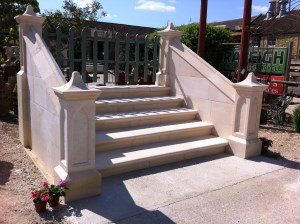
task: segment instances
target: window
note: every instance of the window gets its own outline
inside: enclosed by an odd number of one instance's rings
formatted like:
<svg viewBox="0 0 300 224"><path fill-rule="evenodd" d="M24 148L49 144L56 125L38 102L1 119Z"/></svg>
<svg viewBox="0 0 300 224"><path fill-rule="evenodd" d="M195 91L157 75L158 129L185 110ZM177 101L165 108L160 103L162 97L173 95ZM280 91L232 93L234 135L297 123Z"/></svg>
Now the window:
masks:
<svg viewBox="0 0 300 224"><path fill-rule="evenodd" d="M276 44L276 37L274 36L268 36L267 42L268 46L275 46Z"/></svg>
<svg viewBox="0 0 300 224"><path fill-rule="evenodd" d="M261 37L254 37L252 41L252 46L255 47L260 47Z"/></svg>

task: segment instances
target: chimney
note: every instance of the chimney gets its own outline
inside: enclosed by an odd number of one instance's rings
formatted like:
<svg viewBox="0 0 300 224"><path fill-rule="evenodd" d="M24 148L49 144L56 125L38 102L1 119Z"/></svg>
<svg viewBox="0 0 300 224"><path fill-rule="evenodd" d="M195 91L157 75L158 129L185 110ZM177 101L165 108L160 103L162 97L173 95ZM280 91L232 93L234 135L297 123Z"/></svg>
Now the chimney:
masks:
<svg viewBox="0 0 300 224"><path fill-rule="evenodd" d="M273 15L274 16L276 12L276 0L270 0L269 3L270 3L268 12L267 13L265 20L269 20L272 19Z"/></svg>
<svg viewBox="0 0 300 224"><path fill-rule="evenodd" d="M275 18L279 18L283 17L286 13L286 8L288 1L289 0L279 0L280 10L278 16Z"/></svg>

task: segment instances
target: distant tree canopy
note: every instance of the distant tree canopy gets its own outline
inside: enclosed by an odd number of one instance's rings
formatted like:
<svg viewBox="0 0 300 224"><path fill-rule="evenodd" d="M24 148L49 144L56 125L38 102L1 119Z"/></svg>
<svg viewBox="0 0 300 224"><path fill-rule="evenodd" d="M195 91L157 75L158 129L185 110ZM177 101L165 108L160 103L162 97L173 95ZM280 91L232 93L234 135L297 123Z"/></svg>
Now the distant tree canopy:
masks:
<svg viewBox="0 0 300 224"><path fill-rule="evenodd" d="M18 44L18 40L17 23L15 19L13 18L16 16L24 13L28 4L32 5L34 11L40 13L39 4L37 0L1 0L0 3L0 37L0 54L3 56L0 58L0 62L1 64L4 60L5 56L4 55L5 49L4 51L4 46L9 45L14 45Z"/></svg>
<svg viewBox="0 0 300 224"><path fill-rule="evenodd" d="M88 4L84 7L80 7L72 0L64 0L61 10L50 11L46 10L42 15L47 17L44 24L51 30L53 30L57 27L60 26L63 31L65 31L72 26L77 32L81 30L87 23L87 21L96 21L102 17L106 16L106 12L103 11L102 4L96 0Z"/></svg>
<svg viewBox="0 0 300 224"><path fill-rule="evenodd" d="M233 42L233 38L231 33L230 31L220 27L216 27L211 25L207 25L206 29L205 52L205 60L212 65L217 68L218 66L218 56L220 52L223 48L221 47L221 43L226 43ZM192 24L178 26L176 29L183 32L183 34L181 40L182 42L196 53L197 51L198 41L199 23L190 23ZM156 34L157 37L158 33L156 32L150 35L152 39Z"/></svg>
<svg viewBox="0 0 300 224"><path fill-rule="evenodd" d="M27 5L29 4L33 7L34 11L40 13L39 4L37 0L1 0L0 3L0 10L1 8L0 14L0 18L1 22L0 27L1 30L8 30L11 28L16 29L16 25L17 23L14 18L14 17L25 12Z"/></svg>

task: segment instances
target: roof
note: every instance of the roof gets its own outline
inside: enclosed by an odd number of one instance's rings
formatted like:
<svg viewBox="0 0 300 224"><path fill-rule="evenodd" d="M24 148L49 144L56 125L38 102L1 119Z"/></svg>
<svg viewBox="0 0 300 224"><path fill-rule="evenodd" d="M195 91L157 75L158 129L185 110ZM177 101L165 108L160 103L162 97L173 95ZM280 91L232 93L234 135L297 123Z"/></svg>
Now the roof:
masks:
<svg viewBox="0 0 300 224"><path fill-rule="evenodd" d="M257 35L262 35L281 34L285 34L300 33L300 10L295 10L289 12L282 17L280 18L274 18L270 20L264 20L266 16L263 16L254 21L251 25L253 32Z"/></svg>
<svg viewBox="0 0 300 224"><path fill-rule="evenodd" d="M120 36L125 36L127 32L131 38L137 34L140 36L145 36L145 35L153 33L156 29L157 28L146 27L129 25L123 24L111 23L105 22L91 21L87 21L87 25L91 27L97 28L97 30L107 31L113 33L119 32Z"/></svg>
<svg viewBox="0 0 300 224"><path fill-rule="evenodd" d="M209 23L210 25L217 26L225 25L232 31L236 31L241 30L242 26L242 24L243 18L239 18L239 19L228 20L224 21ZM251 21L253 21L261 15L260 13L260 15L251 17Z"/></svg>
<svg viewBox="0 0 300 224"><path fill-rule="evenodd" d="M283 34L285 34L300 33L300 10L294 10L287 13L283 17L279 18L274 18L270 20L265 20L266 16L262 14L255 16L251 17L251 28L252 34L259 35ZM241 30L243 18L239 18L239 19L230 20L218 22L210 23L212 25L216 26L225 25L232 31L237 32Z"/></svg>

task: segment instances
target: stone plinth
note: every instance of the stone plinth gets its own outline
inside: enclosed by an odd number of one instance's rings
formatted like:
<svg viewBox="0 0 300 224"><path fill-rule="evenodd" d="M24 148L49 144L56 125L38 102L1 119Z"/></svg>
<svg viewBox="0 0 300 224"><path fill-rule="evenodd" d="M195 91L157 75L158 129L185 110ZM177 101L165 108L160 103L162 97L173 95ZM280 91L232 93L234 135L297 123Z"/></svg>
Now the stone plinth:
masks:
<svg viewBox="0 0 300 224"><path fill-rule="evenodd" d="M160 36L160 60L159 64L160 66L159 71L156 75L156 83L154 84L161 86L168 86L170 85L169 70L168 72L169 62L169 46L172 41L176 40L180 40L182 34L183 33L175 29L173 23L168 23L168 24L167 28L163 30L158 32Z"/></svg>
<svg viewBox="0 0 300 224"><path fill-rule="evenodd" d="M59 98L60 104L62 109L60 115L61 123L60 130L62 142L60 156L61 154L60 163L55 169L54 167L57 180L62 179L67 181L70 189L67 193L66 198L66 202L99 194L101 190L101 175L95 168L95 100L99 95L100 91L89 90L86 86L78 72L73 72L71 80L63 86L52 89Z"/></svg>
<svg viewBox="0 0 300 224"><path fill-rule="evenodd" d="M257 81L253 73L249 73L247 78L242 82L234 84L234 88L236 89L236 96L233 121L233 134L229 138L229 142L232 153L237 156L244 158L248 158L250 157L259 155L261 152L261 142L258 137L259 123L261 110L263 91L268 87L262 84Z"/></svg>

